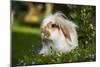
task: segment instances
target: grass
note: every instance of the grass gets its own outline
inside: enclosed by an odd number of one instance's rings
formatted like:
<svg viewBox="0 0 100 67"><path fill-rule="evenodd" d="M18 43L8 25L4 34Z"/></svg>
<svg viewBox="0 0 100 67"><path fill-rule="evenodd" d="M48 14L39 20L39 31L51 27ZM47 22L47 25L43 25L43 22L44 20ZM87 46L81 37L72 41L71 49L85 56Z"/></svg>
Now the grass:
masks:
<svg viewBox="0 0 100 67"><path fill-rule="evenodd" d="M35 28L24 26L19 26L15 24L12 26L12 31L17 32L25 33L32 34L39 34L40 33L39 28Z"/></svg>
<svg viewBox="0 0 100 67"><path fill-rule="evenodd" d="M96 59L95 48L95 44L94 42L88 43L88 47L86 48L82 48L82 45L84 45L81 41L80 39L79 42L79 47L78 47L74 50L71 52L67 54L59 55L55 55L47 56L39 55L38 53L41 48L41 43L40 32L39 27L31 27L16 25L16 24L12 26L12 64L13 66L18 65L33 65L48 64L52 64L65 63L80 62L84 62L95 61Z"/></svg>

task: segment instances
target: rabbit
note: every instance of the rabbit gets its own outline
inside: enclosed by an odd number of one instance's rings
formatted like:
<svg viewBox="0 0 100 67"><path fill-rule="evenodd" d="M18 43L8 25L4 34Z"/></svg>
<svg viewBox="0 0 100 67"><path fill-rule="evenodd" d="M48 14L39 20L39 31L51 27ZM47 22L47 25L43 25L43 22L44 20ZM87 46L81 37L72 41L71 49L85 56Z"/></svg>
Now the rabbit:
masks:
<svg viewBox="0 0 100 67"><path fill-rule="evenodd" d="M39 53L40 54L47 55L51 55L57 53L61 54L70 52L71 51L75 49L78 45L78 40L77 36L76 27L78 27L76 24L69 20L67 18L62 12L56 12L56 13L48 15L48 16L44 18L42 22L40 27L41 31L42 48Z"/></svg>

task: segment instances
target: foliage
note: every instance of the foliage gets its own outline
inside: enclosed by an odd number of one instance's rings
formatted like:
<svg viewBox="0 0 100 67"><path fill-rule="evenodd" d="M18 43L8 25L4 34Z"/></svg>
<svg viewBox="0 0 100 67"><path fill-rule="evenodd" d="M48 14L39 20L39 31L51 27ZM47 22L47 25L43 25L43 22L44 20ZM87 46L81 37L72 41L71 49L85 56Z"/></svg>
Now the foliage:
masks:
<svg viewBox="0 0 100 67"><path fill-rule="evenodd" d="M89 62L94 61L95 61L96 55L94 54L90 54L92 53L86 52L89 50L81 50L80 48L76 48L78 49L75 49L75 51L73 51L67 54L58 55L56 54L49 56L40 55L36 53L33 53L32 56L24 56L24 59L18 61L20 62L16 65L34 65L47 64L55 64L66 63L79 62L85 62L83 61L87 62L91 61Z"/></svg>

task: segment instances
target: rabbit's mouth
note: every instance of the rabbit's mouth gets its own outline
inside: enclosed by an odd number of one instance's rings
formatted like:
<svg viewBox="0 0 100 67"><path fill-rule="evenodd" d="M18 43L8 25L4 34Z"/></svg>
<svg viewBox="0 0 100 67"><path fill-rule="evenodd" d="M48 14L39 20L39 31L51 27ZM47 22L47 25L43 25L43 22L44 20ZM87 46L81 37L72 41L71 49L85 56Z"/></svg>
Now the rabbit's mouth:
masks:
<svg viewBox="0 0 100 67"><path fill-rule="evenodd" d="M46 31L42 31L41 34L41 36L45 39L49 39L50 35L50 32L45 30Z"/></svg>
<svg viewBox="0 0 100 67"><path fill-rule="evenodd" d="M43 40L49 40L49 37L43 33L41 33L41 36Z"/></svg>
<svg viewBox="0 0 100 67"><path fill-rule="evenodd" d="M48 38L47 38L42 38L42 41L46 43L54 42L50 39Z"/></svg>

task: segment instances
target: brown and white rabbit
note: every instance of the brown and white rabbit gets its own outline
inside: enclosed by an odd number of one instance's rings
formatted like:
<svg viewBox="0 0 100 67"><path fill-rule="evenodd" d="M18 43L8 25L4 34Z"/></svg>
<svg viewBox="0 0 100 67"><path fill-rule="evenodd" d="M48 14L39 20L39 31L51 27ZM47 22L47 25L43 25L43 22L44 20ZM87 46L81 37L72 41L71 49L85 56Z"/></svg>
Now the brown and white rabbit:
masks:
<svg viewBox="0 0 100 67"><path fill-rule="evenodd" d="M50 55L54 53L62 53L60 54L64 53L67 53L76 48L78 45L77 33L75 27L76 29L77 25L71 21L64 17L66 16L64 14L60 12L56 12L55 14L52 14L44 18L44 19L41 25L41 32L42 44L42 48L39 53L39 54Z"/></svg>

